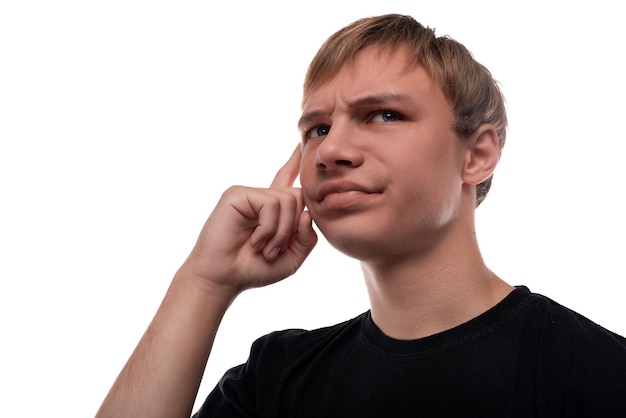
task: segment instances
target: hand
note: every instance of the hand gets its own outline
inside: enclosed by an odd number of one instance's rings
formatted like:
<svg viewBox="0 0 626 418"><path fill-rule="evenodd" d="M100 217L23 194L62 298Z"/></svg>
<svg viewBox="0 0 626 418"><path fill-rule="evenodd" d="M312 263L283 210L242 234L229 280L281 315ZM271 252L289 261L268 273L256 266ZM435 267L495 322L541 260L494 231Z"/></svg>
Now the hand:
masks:
<svg viewBox="0 0 626 418"><path fill-rule="evenodd" d="M252 188L240 186L233 186L224 193L203 228L196 244L189 257L181 269L212 284L230 287L236 293L248 288L267 285L281 280L294 273L302 264L317 242L317 236L312 227L312 221L309 212L305 210L301 189L292 186L299 172L301 155L301 149L299 144L288 161L277 173L269 188Z"/></svg>

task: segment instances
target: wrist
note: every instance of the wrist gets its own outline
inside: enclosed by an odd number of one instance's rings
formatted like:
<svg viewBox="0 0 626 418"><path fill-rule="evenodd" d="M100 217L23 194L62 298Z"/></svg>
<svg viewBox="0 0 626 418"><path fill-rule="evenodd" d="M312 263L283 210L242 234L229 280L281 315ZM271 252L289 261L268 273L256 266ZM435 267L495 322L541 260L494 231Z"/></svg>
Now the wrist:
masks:
<svg viewBox="0 0 626 418"><path fill-rule="evenodd" d="M188 290L193 295L209 302L214 306L221 306L224 312L241 292L241 290L231 285L216 282L208 279L195 273L185 265L182 265L176 273L172 282L172 286L181 287Z"/></svg>

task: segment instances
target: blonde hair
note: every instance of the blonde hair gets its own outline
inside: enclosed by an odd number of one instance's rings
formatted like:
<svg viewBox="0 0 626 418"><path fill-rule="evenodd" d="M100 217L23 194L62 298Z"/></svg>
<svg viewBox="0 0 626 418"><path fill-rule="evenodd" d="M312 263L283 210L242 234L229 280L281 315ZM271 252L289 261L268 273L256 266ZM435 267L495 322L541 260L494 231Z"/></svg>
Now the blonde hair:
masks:
<svg viewBox="0 0 626 418"><path fill-rule="evenodd" d="M447 36L437 37L435 31L422 25L410 16L390 14L358 20L335 33L323 44L309 66L304 83L304 99L316 89L336 75L343 65L354 60L358 52L370 46L393 49L403 44L408 50L408 66L422 65L433 80L439 84L452 107L455 118L454 128L460 134L467 137L483 124L488 123L493 124L498 135L500 152L504 145L506 137L507 120L504 100L497 82L493 78L490 72L473 58L472 54L460 43ZM484 200L491 186L492 176L476 186L476 207Z"/></svg>

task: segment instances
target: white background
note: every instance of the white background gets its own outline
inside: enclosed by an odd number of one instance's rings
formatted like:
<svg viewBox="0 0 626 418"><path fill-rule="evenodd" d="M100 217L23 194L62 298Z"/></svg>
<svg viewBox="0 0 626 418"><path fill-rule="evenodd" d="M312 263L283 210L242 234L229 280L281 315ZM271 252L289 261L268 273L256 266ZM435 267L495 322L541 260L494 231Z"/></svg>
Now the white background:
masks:
<svg viewBox="0 0 626 418"><path fill-rule="evenodd" d="M576 2L430 1L228 1L14 1L0 3L0 384L0 416L43 415L65 417L92 416L153 315L173 275L192 246L203 223L223 190L231 184L266 186L299 139L294 125L299 115L300 88L308 62L327 35L358 18L388 12L411 14L423 23L464 43L501 83L508 102L510 125L508 140L490 195L477 212L479 237L487 263L510 284L525 284L621 334L626 334L623 291L625 278L624 119L626 89L624 55L625 28L617 1ZM357 264L321 243L295 277L274 286L247 292L232 306L221 329L199 398L200 402L227 368L245 360L251 341L267 332L288 327L318 327L351 318L369 307Z"/></svg>

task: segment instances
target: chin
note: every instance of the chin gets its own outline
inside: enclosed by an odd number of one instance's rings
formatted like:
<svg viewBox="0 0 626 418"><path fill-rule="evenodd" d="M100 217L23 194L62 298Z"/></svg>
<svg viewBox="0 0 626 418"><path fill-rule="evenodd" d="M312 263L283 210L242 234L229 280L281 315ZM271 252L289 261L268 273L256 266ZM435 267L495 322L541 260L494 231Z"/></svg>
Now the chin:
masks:
<svg viewBox="0 0 626 418"><path fill-rule="evenodd" d="M381 239L381 236L385 236L386 234L377 233L366 228L350 228L344 223L341 225L322 225L316 223L321 233L333 248L350 257L360 261L367 261L381 257L390 249L387 244L386 240Z"/></svg>

